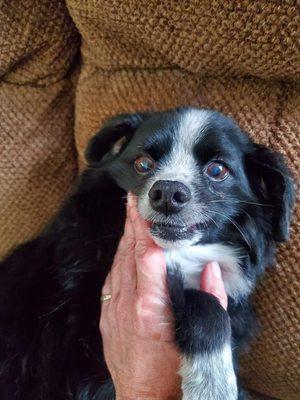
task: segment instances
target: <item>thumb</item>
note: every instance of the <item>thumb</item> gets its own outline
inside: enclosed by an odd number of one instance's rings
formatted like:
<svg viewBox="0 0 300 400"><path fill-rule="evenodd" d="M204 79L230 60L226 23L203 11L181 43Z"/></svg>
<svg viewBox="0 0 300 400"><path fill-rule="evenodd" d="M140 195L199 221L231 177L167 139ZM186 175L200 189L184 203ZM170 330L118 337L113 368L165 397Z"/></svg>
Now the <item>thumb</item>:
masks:
<svg viewBox="0 0 300 400"><path fill-rule="evenodd" d="M219 264L216 262L209 262L205 267L201 275L200 289L208 293L213 295L217 298L224 309L227 310L228 301L227 296L224 285Z"/></svg>

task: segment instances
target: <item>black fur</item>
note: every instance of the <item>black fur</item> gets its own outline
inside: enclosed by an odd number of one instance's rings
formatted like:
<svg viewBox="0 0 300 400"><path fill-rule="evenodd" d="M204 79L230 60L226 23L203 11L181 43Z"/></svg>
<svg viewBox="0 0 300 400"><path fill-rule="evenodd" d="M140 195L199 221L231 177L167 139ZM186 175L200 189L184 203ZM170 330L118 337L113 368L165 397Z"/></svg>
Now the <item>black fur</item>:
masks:
<svg viewBox="0 0 300 400"><path fill-rule="evenodd" d="M168 283L174 318L175 339L182 353L189 355L193 355L199 353L208 353L221 348L231 340L231 328L229 315L223 308L215 297L205 292L192 289L183 290L183 280L178 271L168 273Z"/></svg>
<svg viewBox="0 0 300 400"><path fill-rule="evenodd" d="M14 250L0 265L0 399L5 400L91 400L111 398L113 390L111 385L100 387L109 377L104 361L99 331L100 305L99 301L101 290L110 267L119 240L122 234L125 215L125 195L128 190L140 195L147 179L136 175L132 163L142 145L158 163L169 150L169 145L175 138L174 132L179 117L184 108L163 113L147 113L121 116L110 120L99 134L92 139L87 151L90 167L81 176L78 184L53 220L38 237ZM204 243L224 242L237 244L243 247L245 255L243 266L244 272L254 283L267 266L273 262L276 242L287 239L290 215L294 197L292 180L281 156L262 146L254 145L250 140L232 121L217 113L211 113L210 135L205 143L207 148L201 157L201 148L197 153L200 165L210 152L214 156L214 147L223 147L239 155L233 162L234 169L238 169L237 186L225 184L223 192L227 192L236 200L212 205L216 212L221 211L233 217L243 229L244 237L224 218L219 219L219 227L209 224L202 239ZM171 277L170 284L177 327L185 331L177 339L182 351L193 352L201 346L217 346L216 336L223 331L220 341L230 334L229 315L231 319L232 335L237 348L243 345L251 331L252 315L247 297L237 303L229 299L228 315L211 296L190 290L184 293L182 287ZM212 331L200 333L197 337L192 335L194 319L214 321L217 315L218 324L212 339ZM110 153L111 145L124 136L126 140L118 154ZM206 202L218 197L218 193L207 197ZM242 199L252 204L241 203ZM220 144L226 136L226 143Z"/></svg>

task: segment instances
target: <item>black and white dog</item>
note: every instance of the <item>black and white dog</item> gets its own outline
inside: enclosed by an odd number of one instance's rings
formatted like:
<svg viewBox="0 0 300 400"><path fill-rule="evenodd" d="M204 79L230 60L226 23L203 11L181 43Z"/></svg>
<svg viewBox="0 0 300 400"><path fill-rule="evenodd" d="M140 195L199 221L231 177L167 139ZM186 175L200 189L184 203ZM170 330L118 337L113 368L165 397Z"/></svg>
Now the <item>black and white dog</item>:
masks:
<svg viewBox="0 0 300 400"><path fill-rule="evenodd" d="M237 389L235 357L253 333L253 319L249 304L249 296L266 267L273 262L276 243L287 239L294 194L291 176L280 155L265 147L253 143L232 120L215 111L187 108L181 108L170 111L123 115L111 118L90 142L86 153L89 167L82 175L78 184L54 219L37 238L17 248L0 264L0 399L5 400L88 400L113 399L112 384L101 385L109 378L104 361L98 324L100 315L100 294L122 232L125 214L125 194L129 191L137 194L139 211L143 218L151 222L150 232L156 242L165 249L168 271L168 282L174 317L175 341L182 355L181 371L184 400L234 400L243 398L243 394ZM223 309L214 297L198 290L202 268L208 261L219 261L229 301L228 313Z"/></svg>

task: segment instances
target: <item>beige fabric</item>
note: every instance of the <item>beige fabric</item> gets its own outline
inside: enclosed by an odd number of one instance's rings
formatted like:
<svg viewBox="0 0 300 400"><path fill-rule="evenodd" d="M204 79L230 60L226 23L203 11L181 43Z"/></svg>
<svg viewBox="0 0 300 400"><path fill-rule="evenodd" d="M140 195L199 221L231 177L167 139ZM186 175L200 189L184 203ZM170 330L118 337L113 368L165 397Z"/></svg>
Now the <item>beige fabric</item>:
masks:
<svg viewBox="0 0 300 400"><path fill-rule="evenodd" d="M62 1L46 0L40 1L30 0L22 1L8 0L0 3L0 256L5 254L12 247L36 234L55 212L65 195L77 171L73 132L74 94L73 84L71 80L72 64L79 49L79 37Z"/></svg>
<svg viewBox="0 0 300 400"><path fill-rule="evenodd" d="M8 45L1 60L3 82L0 94L0 149L7 154L8 167L0 172L1 191L0 220L1 237L6 237L0 244L2 253L14 244L34 233L53 212L69 185L74 173L74 156L72 152L73 101L75 92L75 140L82 166L83 153L88 139L108 116L121 112L152 109L163 109L183 104L214 108L232 116L256 141L269 145L285 154L298 180L300 175L300 156L299 117L300 101L299 78L300 66L297 39L299 35L299 11L296 0L238 0L225 2L220 0L163 1L153 0L143 2L135 0L67 0L67 6L72 22L62 2L46 0L39 1L27 0L22 2L12 1L3 3L5 39ZM243 361L243 376L247 386L265 395L284 400L300 399L299 295L300 291L300 209L297 205L290 243L281 247L276 269L270 270L253 299L263 327L259 338ZM78 64L76 57L79 41L74 22L81 37L81 52L82 60L78 82L70 79L73 64ZM14 145L22 142L23 148Z"/></svg>

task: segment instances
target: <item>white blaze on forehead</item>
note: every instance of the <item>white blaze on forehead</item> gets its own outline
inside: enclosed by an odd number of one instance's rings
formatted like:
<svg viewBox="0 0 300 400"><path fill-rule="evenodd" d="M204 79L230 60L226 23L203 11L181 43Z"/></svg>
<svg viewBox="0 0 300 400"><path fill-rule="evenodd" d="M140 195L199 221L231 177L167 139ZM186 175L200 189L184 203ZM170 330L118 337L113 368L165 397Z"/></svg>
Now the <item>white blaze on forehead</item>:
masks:
<svg viewBox="0 0 300 400"><path fill-rule="evenodd" d="M178 129L178 147L182 148L189 152L191 151L200 138L204 135L205 131L210 119L210 113L206 110L202 110L190 109L183 113L180 117Z"/></svg>
<svg viewBox="0 0 300 400"><path fill-rule="evenodd" d="M155 182L161 180L179 181L189 187L192 194L192 199L180 215L184 225L192 225L201 222L204 217L202 211L203 205L196 201L196 197L194 191L194 183L199 173L196 160L193 153L194 146L205 134L205 130L210 120L210 115L209 111L189 109L178 114L176 123L169 127L174 130L174 137L172 141L171 148L164 158L160 160L159 165L152 177L148 179L143 191L139 196L138 207L139 211L144 218L153 221L166 223L166 217L154 211L150 205L148 195L149 191ZM194 237L192 241L182 241L177 245L186 246L194 243L196 238ZM159 244L164 247L173 247L173 243L168 243L164 241ZM199 232L197 236L199 240L201 236Z"/></svg>
<svg viewBox="0 0 300 400"><path fill-rule="evenodd" d="M178 124L176 128L175 137L172 144L172 148L162 165L155 175L155 180L172 180L181 181L185 183L190 183L195 177L196 169L193 151L195 145L205 133L205 129L209 122L209 112L204 110L190 109L179 115L178 120Z"/></svg>

